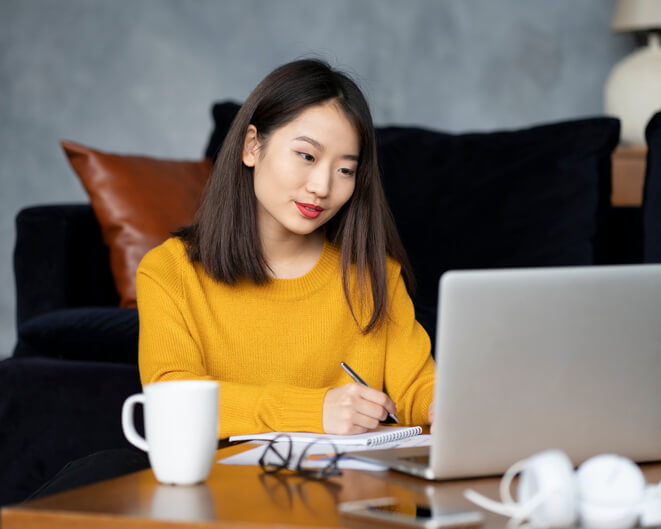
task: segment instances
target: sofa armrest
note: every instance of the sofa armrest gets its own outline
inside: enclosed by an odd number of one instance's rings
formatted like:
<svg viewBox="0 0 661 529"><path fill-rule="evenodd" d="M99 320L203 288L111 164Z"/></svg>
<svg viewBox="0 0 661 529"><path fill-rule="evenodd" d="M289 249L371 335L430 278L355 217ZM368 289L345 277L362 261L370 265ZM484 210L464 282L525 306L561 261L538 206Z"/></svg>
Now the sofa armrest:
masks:
<svg viewBox="0 0 661 529"><path fill-rule="evenodd" d="M22 501L52 477L69 462L102 450L121 449L133 449L122 434L121 411L124 400L130 395L142 391L137 365L97 362L62 361L48 358L10 358L0 362L0 485L0 506ZM141 411L136 416L137 428L143 433Z"/></svg>
<svg viewBox="0 0 661 529"><path fill-rule="evenodd" d="M14 251L14 269L16 285L17 313L17 325L34 316L53 310L83 306L117 306L119 299L110 270L108 249L103 242L99 226L91 206L87 204L30 206L20 211L16 218L16 243Z"/></svg>

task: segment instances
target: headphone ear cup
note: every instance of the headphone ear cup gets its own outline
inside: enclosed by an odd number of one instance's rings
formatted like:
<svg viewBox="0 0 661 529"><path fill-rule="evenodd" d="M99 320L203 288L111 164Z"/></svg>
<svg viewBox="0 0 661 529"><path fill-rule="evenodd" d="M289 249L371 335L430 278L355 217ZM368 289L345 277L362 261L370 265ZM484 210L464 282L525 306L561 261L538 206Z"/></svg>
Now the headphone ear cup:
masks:
<svg viewBox="0 0 661 529"><path fill-rule="evenodd" d="M645 489L645 479L640 469L634 462L627 458L612 454L602 454L589 459L580 466L576 474L578 483L579 495L579 510L582 528L591 529L627 529L635 526L638 519Z"/></svg>
<svg viewBox="0 0 661 529"><path fill-rule="evenodd" d="M577 490L576 479L572 463L564 452L557 450L549 450L534 455L528 459L525 468L521 474L517 491L517 503L525 505L539 496L541 502L530 514L528 518L531 525L536 528L563 527L574 525L577 519Z"/></svg>

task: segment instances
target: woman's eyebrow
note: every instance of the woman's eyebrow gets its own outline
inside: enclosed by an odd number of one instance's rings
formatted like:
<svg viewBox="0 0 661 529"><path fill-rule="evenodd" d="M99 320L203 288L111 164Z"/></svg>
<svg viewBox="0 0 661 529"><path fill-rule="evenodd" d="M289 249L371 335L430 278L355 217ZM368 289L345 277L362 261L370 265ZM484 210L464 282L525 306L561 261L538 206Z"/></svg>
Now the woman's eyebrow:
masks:
<svg viewBox="0 0 661 529"><path fill-rule="evenodd" d="M299 136L294 139L310 143L312 145L316 148L323 151L323 147L319 142L308 136Z"/></svg>
<svg viewBox="0 0 661 529"><path fill-rule="evenodd" d="M308 136L299 136L293 139L297 140L302 141L309 143L316 148L323 151L324 149L323 145L314 139ZM351 154L345 154L341 158L353 161L359 161L359 156Z"/></svg>

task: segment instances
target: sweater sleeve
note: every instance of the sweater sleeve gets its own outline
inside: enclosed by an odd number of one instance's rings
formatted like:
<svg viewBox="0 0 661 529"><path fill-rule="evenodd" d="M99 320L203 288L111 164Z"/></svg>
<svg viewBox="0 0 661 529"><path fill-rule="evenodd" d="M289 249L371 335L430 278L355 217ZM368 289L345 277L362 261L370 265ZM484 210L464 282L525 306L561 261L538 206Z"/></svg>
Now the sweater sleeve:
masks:
<svg viewBox="0 0 661 529"><path fill-rule="evenodd" d="M397 276L389 290L389 311L387 323L387 336L385 372L385 390L397 405L399 420L407 424L420 425L429 424L428 410L433 398L435 371L435 365L431 353L430 340L426 332L416 320L413 304L397 265Z"/></svg>
<svg viewBox="0 0 661 529"><path fill-rule="evenodd" d="M219 407L219 437L224 438L233 435L256 433L268 431L299 431L322 432L322 418L323 400L329 388L303 388L281 383L257 386L219 380L210 375L206 369L204 353L191 334L189 323L191 314L182 291L181 271L182 263L181 259L160 247L146 254L138 268L136 282L140 324L139 341L139 367L142 385L162 381L199 379L218 380L220 384Z"/></svg>

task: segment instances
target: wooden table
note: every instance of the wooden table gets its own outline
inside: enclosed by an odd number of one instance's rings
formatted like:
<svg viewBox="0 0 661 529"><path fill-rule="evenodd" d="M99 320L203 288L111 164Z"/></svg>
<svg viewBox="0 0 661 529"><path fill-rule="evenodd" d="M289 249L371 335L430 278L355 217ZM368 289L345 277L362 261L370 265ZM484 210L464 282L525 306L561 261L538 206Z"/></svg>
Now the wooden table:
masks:
<svg viewBox="0 0 661 529"><path fill-rule="evenodd" d="M310 481L296 476L263 475L259 467L221 465L217 464L206 483L190 487L178 487L158 485L151 469L2 509L1 529L38 528L78 529L111 528L136 528L217 527L243 529L284 529L348 527L358 529L376 526L337 516L337 502L388 496L429 503L429 499L451 508L470 509L475 508L461 495L466 488L470 487L493 498L497 498L499 478L430 482L393 472L368 472L345 470L342 475L325 482ZM505 528L506 518L486 512L483 528ZM649 482L661 481L661 464L643 467ZM219 450L218 458L225 457L244 448L236 446Z"/></svg>

